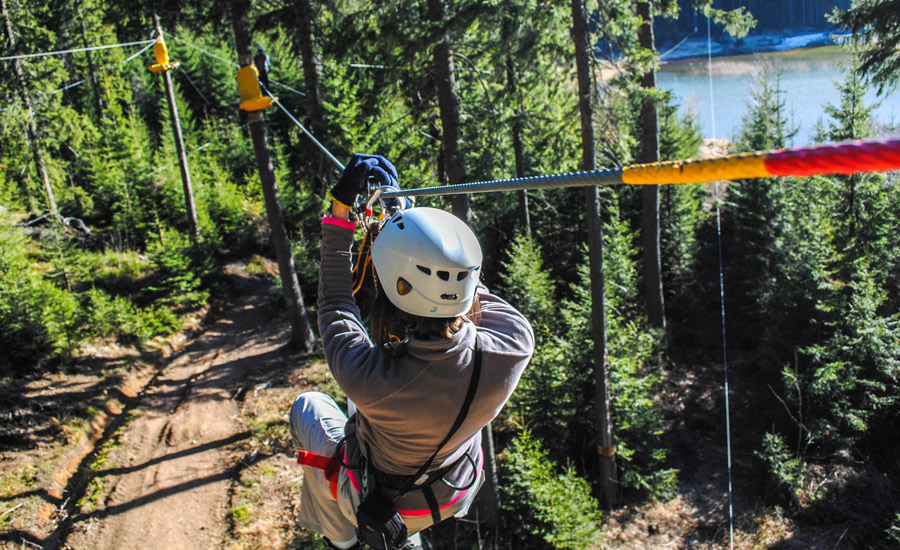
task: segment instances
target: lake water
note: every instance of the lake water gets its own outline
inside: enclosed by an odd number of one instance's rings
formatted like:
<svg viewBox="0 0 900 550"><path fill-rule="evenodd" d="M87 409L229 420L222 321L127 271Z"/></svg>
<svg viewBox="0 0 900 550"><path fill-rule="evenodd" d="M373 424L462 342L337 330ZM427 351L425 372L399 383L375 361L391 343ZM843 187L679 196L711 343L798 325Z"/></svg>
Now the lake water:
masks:
<svg viewBox="0 0 900 550"><path fill-rule="evenodd" d="M779 76L787 113L792 126L799 129L790 146L804 146L813 143L817 124L827 120L824 109L826 104L839 105L841 97L834 82L843 82L845 77L839 66L849 63L849 56L837 47L824 47L742 56L712 58L712 95L714 102L710 102L710 85L707 58L699 58L664 63L658 74L658 86L672 91L682 113L689 112L697 113L703 136L731 139L739 132L742 119L747 114L755 79L764 62L768 64ZM880 105L873 114L878 123L893 127L895 136L900 126L900 91L880 97L872 90L867 96L867 106L880 101Z"/></svg>

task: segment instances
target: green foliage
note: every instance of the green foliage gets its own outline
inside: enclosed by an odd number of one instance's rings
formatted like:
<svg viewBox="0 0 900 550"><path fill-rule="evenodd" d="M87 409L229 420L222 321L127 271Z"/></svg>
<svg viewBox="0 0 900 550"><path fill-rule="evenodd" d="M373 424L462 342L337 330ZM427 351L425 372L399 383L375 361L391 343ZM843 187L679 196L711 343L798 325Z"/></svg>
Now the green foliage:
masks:
<svg viewBox="0 0 900 550"><path fill-rule="evenodd" d="M0 369L11 369L26 370L48 354L57 353L69 357L76 351L78 343L78 303L71 294L58 287L28 261L25 245L26 238L22 232L5 227L0 227L0 282L0 351Z"/></svg>
<svg viewBox="0 0 900 550"><path fill-rule="evenodd" d="M529 319L535 334L536 344L535 352L512 398L513 408L523 415L534 433L554 445L561 440L560 435L567 433L566 423L577 414L573 401L575 381L571 379L559 345L556 339L556 329L560 324L554 296L556 290L547 270L543 269L542 251L533 237L519 232L508 250L508 260L503 263L502 296ZM544 414L549 410L556 410L559 414Z"/></svg>
<svg viewBox="0 0 900 550"><path fill-rule="evenodd" d="M861 70L878 88L880 93L885 92L897 83L900 78L900 57L897 52L900 41L896 28L900 20L895 0L853 0L849 10L836 9L829 19L837 26L850 32L849 39L852 46L859 54L861 62Z"/></svg>
<svg viewBox="0 0 900 550"><path fill-rule="evenodd" d="M604 228L604 270L605 274L607 343L614 430L618 441L619 453L625 462L620 464L624 472L622 480L626 487L661 496L674 490L675 474L665 466L666 452L660 438L663 428L662 411L654 400L661 377L661 367L655 354L660 338L640 321L640 305L638 299L638 273L634 253L633 235L614 207L610 207L610 220ZM575 434L591 432L596 406L594 402L592 365L591 284L587 261L578 266L582 282L572 287L573 299L563 301L561 312L566 331L554 343L568 373L567 384L571 386L571 416L567 417L566 424ZM583 442L572 442L566 449L580 449ZM565 410L557 409L556 414L565 416Z"/></svg>
<svg viewBox="0 0 900 550"><path fill-rule="evenodd" d="M214 249L219 257L241 257L264 247L263 236L260 226L262 214L260 204L246 196L247 190L243 190L231 180L223 166L214 161L209 161L204 167L199 207L203 215L198 214L203 235L209 247Z"/></svg>
<svg viewBox="0 0 900 550"><path fill-rule="evenodd" d="M254 509L253 505L247 502L241 502L230 511L236 523L243 524L248 524L251 520Z"/></svg>
<svg viewBox="0 0 900 550"><path fill-rule="evenodd" d="M900 225L897 207L900 192L883 174L855 174L848 176L830 176L827 180L827 198L833 209L832 214L836 224L835 245L840 252L846 254L848 263L863 257L868 258L874 271L886 274L892 270L900 256L900 247L893 235ZM858 64L856 60L846 69L845 81L835 84L841 96L839 104L824 106L828 117L816 136L818 140L836 142L871 138L875 135L874 122L872 114L876 105L867 105L864 99L870 88L864 84L858 69Z"/></svg>
<svg viewBox="0 0 900 550"><path fill-rule="evenodd" d="M772 318L768 312L776 308L792 308L798 318L811 313L813 298L808 291L816 286L815 270L827 262L827 256L818 255L827 252L830 228L825 217L819 224L809 213L823 206L808 201L813 189L809 181L767 178L731 183L728 187L728 204L723 216L724 248L728 254L724 261L725 277L729 284L729 294L737 298L729 309L731 318L739 319L744 329L736 336L758 342L761 334L765 344L790 347L795 329L808 326L783 317ZM772 77L770 69L763 65L754 88L749 111L743 120L741 131L734 144L738 151L765 150L785 146L792 132L787 126L785 110L777 77Z"/></svg>
<svg viewBox="0 0 900 550"><path fill-rule="evenodd" d="M165 336L175 331L180 325L178 318L169 308L163 305L156 305L145 308L139 308L123 296L112 296L98 289L92 289L82 295L85 320L88 335L95 337L111 337L123 343L140 343L158 336Z"/></svg>
<svg viewBox="0 0 900 550"><path fill-rule="evenodd" d="M773 479L786 491L793 496L797 496L800 490L805 472L805 467L802 459L789 450L781 437L774 433L766 433L763 438L761 449L756 452L757 456L763 459Z"/></svg>
<svg viewBox="0 0 900 550"><path fill-rule="evenodd" d="M887 536L888 540L889 540L895 544L900 544L900 512L895 517L893 521L886 531Z"/></svg>
<svg viewBox="0 0 900 550"><path fill-rule="evenodd" d="M180 321L168 307L158 304L141 308L124 296L114 296L94 286L99 285L115 291L140 289L137 281L146 276L146 267L133 255L112 253L108 255L86 253L67 244L68 251L62 260L50 253L54 268L52 275L39 269L29 259L28 238L20 231L2 227L3 244L0 248L0 349L4 350L0 360L0 367L24 370L50 357L72 358L85 339L95 337L112 338L129 343L139 343L160 335L167 335L180 327ZM72 286L71 292L60 287L63 273ZM31 254L43 252L38 248Z"/></svg>
<svg viewBox="0 0 900 550"><path fill-rule="evenodd" d="M554 290L549 271L544 269L541 254L541 248L532 236L524 233L518 233L509 247L507 260L501 264L504 270L503 285L503 296L537 326L542 329L548 330L552 328L552 314L554 307Z"/></svg>
<svg viewBox="0 0 900 550"><path fill-rule="evenodd" d="M723 26L727 34L738 41L747 35L756 25L756 21L753 16L745 7L741 6L739 8L729 11L710 8L706 9L704 15L712 19Z"/></svg>
<svg viewBox="0 0 900 550"><path fill-rule="evenodd" d="M827 499L827 475L839 461L844 469L850 455L867 464L888 464L896 451L884 426L894 424L900 409L900 316L896 313L897 287L894 281L897 247L887 235L898 230L897 216L891 211L897 203L897 192L878 174L744 182L729 186L730 205L726 213L727 254L740 260L730 267L726 257L726 275L733 298L728 315L743 328L737 337L753 335L741 343L761 356L756 376L773 379L775 366L791 364L780 371L783 401L774 407L769 423L777 429L764 437L759 455L766 462L771 476L793 502L804 506L813 500ZM868 136L871 128L870 108L863 103L865 88L852 68L843 83L838 84L842 102L827 107L828 120L820 129L820 139L849 139ZM790 131L784 123L777 89L763 84L737 143L745 148L781 147ZM811 477L821 478L821 483L809 484Z"/></svg>
<svg viewBox="0 0 900 550"><path fill-rule="evenodd" d="M556 462L551 459L539 441L527 430L522 430L513 439L506 451L498 460L503 511L509 518L509 524L521 539L520 547L569 549L588 548L595 544L602 515L586 481L578 477L571 465L559 473Z"/></svg>
<svg viewBox="0 0 900 550"><path fill-rule="evenodd" d="M895 313L885 316L878 311L887 296L861 261L854 269L848 281L834 281L828 289L827 295L818 305L825 315L823 331L827 336L802 350L802 357L807 360L798 375L801 388L805 388L805 398L809 406L807 427L811 441L820 452L856 450L875 422L900 406L900 315Z"/></svg>
<svg viewBox="0 0 900 550"><path fill-rule="evenodd" d="M795 127L791 129L786 105L782 97L784 92L780 85L780 77L777 73L773 75L773 70L769 63L764 62L755 80L752 90L748 113L743 117L741 131L735 142L735 146L738 151L751 151L780 149L786 147L797 131Z"/></svg>
<svg viewBox="0 0 900 550"><path fill-rule="evenodd" d="M211 252L207 246L201 243L194 243L183 234L171 230L163 234L161 239L151 244L148 254L156 269L157 283L148 289L159 293L175 306L193 307L204 303L209 296L203 281L209 282L216 269Z"/></svg>

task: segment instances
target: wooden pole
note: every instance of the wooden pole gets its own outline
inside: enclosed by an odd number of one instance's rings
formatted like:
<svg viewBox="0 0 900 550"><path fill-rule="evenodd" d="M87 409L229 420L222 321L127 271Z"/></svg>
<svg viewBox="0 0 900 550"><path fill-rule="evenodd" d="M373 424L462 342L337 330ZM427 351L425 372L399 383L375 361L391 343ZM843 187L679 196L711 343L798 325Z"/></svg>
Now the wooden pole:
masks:
<svg viewBox="0 0 900 550"><path fill-rule="evenodd" d="M297 279L294 261L286 228L273 166L267 142L267 130L262 110L248 112L247 121L254 148L260 180L263 191L268 221L279 267L279 274L282 284L283 293L287 303L289 320L293 333L288 347L304 352L312 351L316 340L306 313L300 287ZM244 68L252 63L252 57L249 46L249 35L246 28L246 12L250 4L245 0L238 0L232 3L232 14L235 33L239 65Z"/></svg>
<svg viewBox="0 0 900 550"><path fill-rule="evenodd" d="M176 148L182 180L189 226L192 238L195 242L199 237L199 230L197 216L190 175L175 97L170 74L168 70L164 70L162 73L174 136ZM158 15L154 13L153 17L158 35L162 38L162 32Z"/></svg>

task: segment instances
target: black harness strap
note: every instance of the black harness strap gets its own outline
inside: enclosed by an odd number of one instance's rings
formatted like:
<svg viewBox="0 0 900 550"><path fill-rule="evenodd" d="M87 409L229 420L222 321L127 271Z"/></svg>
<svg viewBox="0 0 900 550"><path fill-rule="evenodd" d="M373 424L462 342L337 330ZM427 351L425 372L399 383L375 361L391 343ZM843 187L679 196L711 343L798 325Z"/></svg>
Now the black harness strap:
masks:
<svg viewBox="0 0 900 550"><path fill-rule="evenodd" d="M428 505L434 525L438 525L441 521L440 510L438 502L430 485L421 489Z"/></svg>
<svg viewBox="0 0 900 550"><path fill-rule="evenodd" d="M440 451L449 441L465 420L476 392L481 373L482 353L482 342L476 331L475 352L473 370L466 396L460 411L450 431L427 462L412 476L410 476L393 501L395 502L407 494L428 469ZM429 486L424 486L422 490L435 524L440 523L440 509L433 492Z"/></svg>

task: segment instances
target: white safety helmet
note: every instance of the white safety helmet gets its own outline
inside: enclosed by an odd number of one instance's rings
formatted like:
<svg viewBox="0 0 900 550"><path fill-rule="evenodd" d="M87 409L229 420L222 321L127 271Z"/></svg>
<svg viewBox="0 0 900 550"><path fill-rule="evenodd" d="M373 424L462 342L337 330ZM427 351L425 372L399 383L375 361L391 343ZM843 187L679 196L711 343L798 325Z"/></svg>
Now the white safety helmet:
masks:
<svg viewBox="0 0 900 550"><path fill-rule="evenodd" d="M479 281L482 256L480 244L471 229L462 221L450 213L434 208L418 207L398 212L387 221L372 245L372 260L382 287L390 301L402 311L422 317L447 318L463 315L471 308Z"/></svg>

